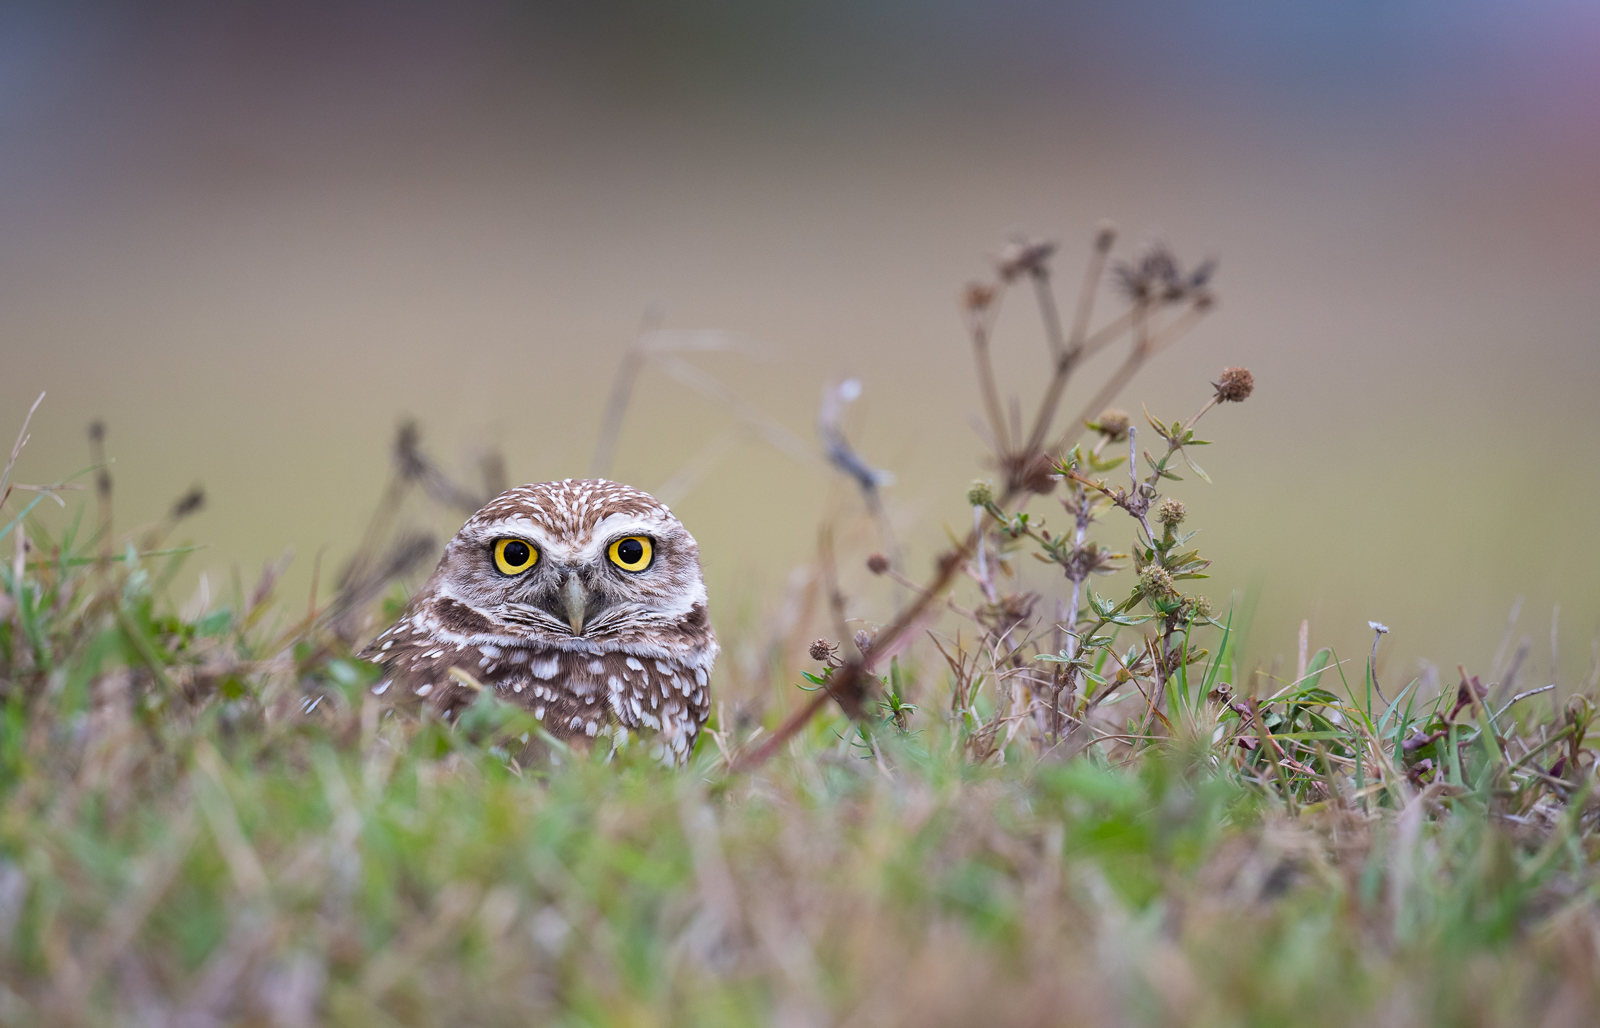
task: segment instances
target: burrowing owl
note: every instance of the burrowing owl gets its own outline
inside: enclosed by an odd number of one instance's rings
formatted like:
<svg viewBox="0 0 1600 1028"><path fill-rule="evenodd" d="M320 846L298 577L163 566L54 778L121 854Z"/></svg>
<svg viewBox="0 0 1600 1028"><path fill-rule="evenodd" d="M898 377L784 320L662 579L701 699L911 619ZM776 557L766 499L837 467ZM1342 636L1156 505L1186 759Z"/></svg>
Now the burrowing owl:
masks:
<svg viewBox="0 0 1600 1028"><path fill-rule="evenodd" d="M500 495L471 517L448 545L435 571L398 621L374 640L361 656L384 666L385 677L374 690L418 697L448 718L475 699L474 689L449 672L455 668L505 700L528 707L557 738L580 739L611 731L655 730L666 755L681 761L688 753L709 712L708 675L719 649L709 622L697 544L668 508L640 490L606 480L568 480L519 486Z"/></svg>

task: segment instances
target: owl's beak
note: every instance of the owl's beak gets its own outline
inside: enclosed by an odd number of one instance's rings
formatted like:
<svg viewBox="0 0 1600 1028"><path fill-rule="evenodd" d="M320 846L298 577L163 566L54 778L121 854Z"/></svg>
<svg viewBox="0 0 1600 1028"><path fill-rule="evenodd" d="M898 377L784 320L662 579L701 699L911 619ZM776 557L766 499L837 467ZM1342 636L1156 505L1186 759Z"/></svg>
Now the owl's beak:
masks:
<svg viewBox="0 0 1600 1028"><path fill-rule="evenodd" d="M581 635L585 619L585 615L588 599L586 592L576 572L569 572L563 587L563 599L568 621L574 635Z"/></svg>

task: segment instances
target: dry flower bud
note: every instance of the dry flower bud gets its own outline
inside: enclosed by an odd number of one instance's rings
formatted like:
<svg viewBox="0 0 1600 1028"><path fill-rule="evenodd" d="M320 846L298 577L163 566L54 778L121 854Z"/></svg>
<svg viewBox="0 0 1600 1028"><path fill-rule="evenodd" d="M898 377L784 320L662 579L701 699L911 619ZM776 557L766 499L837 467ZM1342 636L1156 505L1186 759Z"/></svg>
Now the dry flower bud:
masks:
<svg viewBox="0 0 1600 1028"><path fill-rule="evenodd" d="M987 309L996 299L997 291L994 286L982 283L973 282L966 287L963 297L964 306L970 312L976 313Z"/></svg>
<svg viewBox="0 0 1600 1028"><path fill-rule="evenodd" d="M1043 275L1048 262L1056 249L1056 243L1045 241L1032 241L1024 239L1011 243L1002 251L997 260L997 270L1003 281L1010 282L1024 274Z"/></svg>
<svg viewBox="0 0 1600 1028"><path fill-rule="evenodd" d="M890 562L882 553L874 553L867 558L866 565L869 571L875 575L881 575L888 571L890 567Z"/></svg>
<svg viewBox="0 0 1600 1028"><path fill-rule="evenodd" d="M186 493L175 503L171 513L171 519L175 521L181 520L199 511L204 506L205 500L204 490L197 486Z"/></svg>
<svg viewBox="0 0 1600 1028"><path fill-rule="evenodd" d="M1148 596L1163 597L1175 594L1176 590L1171 574L1159 565L1151 564L1142 569L1138 575L1143 592Z"/></svg>
<svg viewBox="0 0 1600 1028"><path fill-rule="evenodd" d="M992 488L988 482L981 480L974 480L967 494L967 502L973 507L985 507L993 501Z"/></svg>
<svg viewBox="0 0 1600 1028"><path fill-rule="evenodd" d="M1130 415L1126 411L1116 408L1109 408L1101 413L1097 421L1089 424L1090 428L1105 436L1111 441L1115 442L1125 439L1131 423Z"/></svg>
<svg viewBox="0 0 1600 1028"><path fill-rule="evenodd" d="M1184 617L1189 620L1208 618L1212 615L1212 605L1208 598L1201 596L1184 597L1181 611Z"/></svg>
<svg viewBox="0 0 1600 1028"><path fill-rule="evenodd" d="M1042 453L1035 453L1025 464L1021 477L1021 484L1031 492L1046 495L1054 491L1059 481L1054 465L1048 456Z"/></svg>
<svg viewBox="0 0 1600 1028"><path fill-rule="evenodd" d="M808 652L812 660L819 661L826 661L833 655L833 648L827 640L819 638L811 643Z"/></svg>
<svg viewBox="0 0 1600 1028"><path fill-rule="evenodd" d="M1156 519L1164 525L1175 526L1181 523L1186 515L1185 504L1173 497L1166 497L1158 506L1156 512Z"/></svg>
<svg viewBox="0 0 1600 1028"><path fill-rule="evenodd" d="M1171 301L1182 297L1186 285L1176 259L1164 245L1154 244L1137 260L1120 263L1114 269L1114 278L1127 298L1136 303L1148 303L1159 299Z"/></svg>
<svg viewBox="0 0 1600 1028"><path fill-rule="evenodd" d="M399 426L394 445L393 456L399 473L405 480L415 480L423 477L427 470L427 460L420 452L420 432L415 420L406 420Z"/></svg>
<svg viewBox="0 0 1600 1028"><path fill-rule="evenodd" d="M1252 373L1248 369L1241 367L1225 368L1218 382L1213 383L1218 400L1228 402L1241 402L1250 396L1253 390L1254 382Z"/></svg>
<svg viewBox="0 0 1600 1028"><path fill-rule="evenodd" d="M1109 252L1115 241L1117 234L1117 229L1115 225L1109 222L1103 222L1098 226L1093 248L1103 254Z"/></svg>

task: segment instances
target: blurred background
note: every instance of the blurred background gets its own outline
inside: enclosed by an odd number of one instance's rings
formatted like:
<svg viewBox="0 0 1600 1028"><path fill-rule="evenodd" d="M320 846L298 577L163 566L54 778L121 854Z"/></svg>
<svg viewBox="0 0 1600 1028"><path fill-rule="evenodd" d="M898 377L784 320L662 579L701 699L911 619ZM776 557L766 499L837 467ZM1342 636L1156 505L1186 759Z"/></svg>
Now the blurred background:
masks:
<svg viewBox="0 0 1600 1028"><path fill-rule="evenodd" d="M176 592L295 551L284 596L305 597L316 553L331 572L352 550L385 485L396 424L414 416L430 453L459 469L498 446L514 482L585 474L616 365L651 311L670 329L720 329L737 347L688 358L811 445L820 389L842 374L861 380L851 436L867 459L897 475L885 498L918 578L951 527L970 521L962 498L983 454L959 296L1015 231L1059 240L1063 302L1070 302L1097 222L1121 226L1121 254L1163 240L1187 261L1217 256L1219 309L1118 398L1174 420L1197 409L1225 364L1254 370L1256 396L1207 416L1206 483L1177 486L1213 559L1212 598L1257 590L1252 655L1294 654L1297 624L1309 618L1312 644L1363 656L1372 618L1390 625L1385 665L1407 676L1424 660L1486 671L1515 598L1533 645L1525 676L1548 681L1552 609L1559 603L1562 682L1586 679L1600 610L1597 459L1600 371L1600 8L1587 0L1075 3L830 0L803 5L695 0L683 3L26 4L0 7L0 421L8 438L39 391L47 390L17 475L51 481L88 464L87 423L106 421L120 528L156 520L195 482L209 503L180 533L200 545ZM613 476L655 489L699 453L718 457L673 505L701 542L720 631L760 623L816 548L819 521L864 524L859 499L818 464L780 452L671 377L646 371L622 427ZM1002 316L995 348L1006 386L1032 408L1045 366L1036 315L1019 301ZM1069 417L1118 358L1105 354L1065 401ZM862 615L887 612L886 582L859 583ZM851 567L874 545L865 529L840 537ZM461 519L419 510L445 536Z"/></svg>

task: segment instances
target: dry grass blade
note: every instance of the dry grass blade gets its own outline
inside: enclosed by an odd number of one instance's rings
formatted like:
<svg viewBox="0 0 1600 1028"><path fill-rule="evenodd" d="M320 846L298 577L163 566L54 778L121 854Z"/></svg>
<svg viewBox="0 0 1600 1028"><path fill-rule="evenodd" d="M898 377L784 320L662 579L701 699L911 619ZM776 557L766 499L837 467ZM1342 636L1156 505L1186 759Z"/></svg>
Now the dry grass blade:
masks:
<svg viewBox="0 0 1600 1028"><path fill-rule="evenodd" d="M0 472L0 508L8 500L13 487L10 480L16 462L28 440L28 427L34 414L47 394L41 392L29 409L24 419L4 470Z"/></svg>

